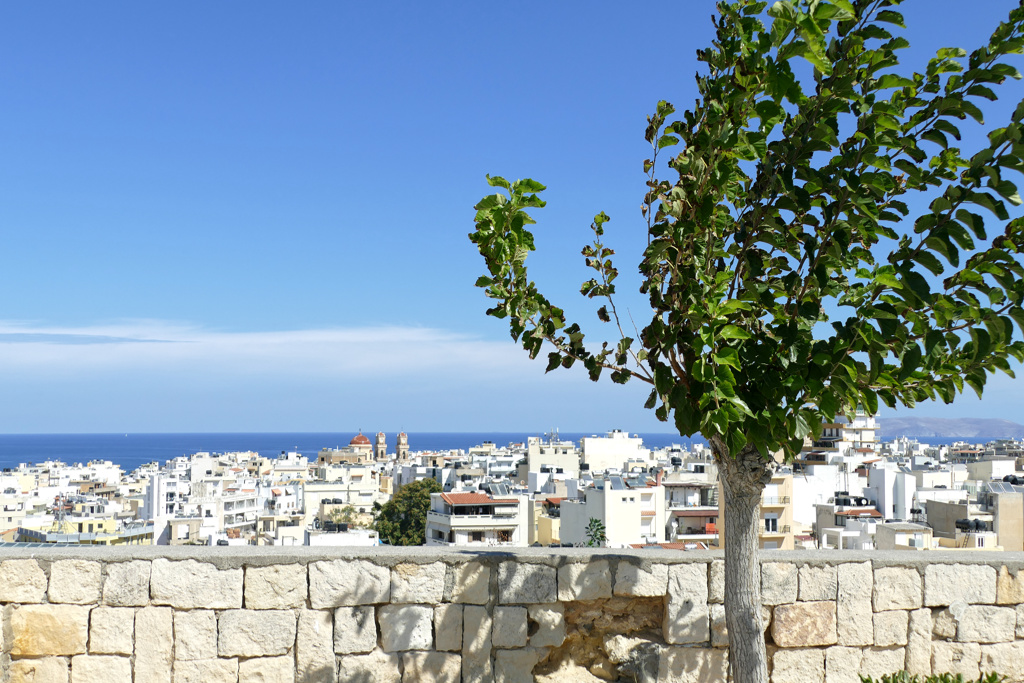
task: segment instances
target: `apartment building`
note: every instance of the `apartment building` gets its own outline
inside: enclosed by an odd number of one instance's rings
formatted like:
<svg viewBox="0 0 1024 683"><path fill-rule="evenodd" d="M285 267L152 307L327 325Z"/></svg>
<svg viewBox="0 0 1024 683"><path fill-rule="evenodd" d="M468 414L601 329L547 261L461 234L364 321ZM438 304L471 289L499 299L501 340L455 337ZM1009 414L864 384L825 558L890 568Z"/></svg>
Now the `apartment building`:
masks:
<svg viewBox="0 0 1024 683"><path fill-rule="evenodd" d="M426 545L466 546L501 546L524 547L528 545L530 517L529 497L521 494L509 494L503 485L497 485L497 496L480 492L454 493L432 493L431 506L426 519Z"/></svg>
<svg viewBox="0 0 1024 683"><path fill-rule="evenodd" d="M562 500L560 504L560 538L562 543L583 544L587 542L586 530L591 519L597 519L604 525L607 547L627 547L637 544L666 543L668 517L665 499L665 488L649 477L629 478L611 476L606 478L594 480L593 484L583 489L579 498Z"/></svg>
<svg viewBox="0 0 1024 683"><path fill-rule="evenodd" d="M631 436L627 433L617 429L609 432L603 437L593 436L581 438L581 460L593 475L611 470L628 471L632 465L649 466L651 462L651 451L643 446L643 439L637 435Z"/></svg>

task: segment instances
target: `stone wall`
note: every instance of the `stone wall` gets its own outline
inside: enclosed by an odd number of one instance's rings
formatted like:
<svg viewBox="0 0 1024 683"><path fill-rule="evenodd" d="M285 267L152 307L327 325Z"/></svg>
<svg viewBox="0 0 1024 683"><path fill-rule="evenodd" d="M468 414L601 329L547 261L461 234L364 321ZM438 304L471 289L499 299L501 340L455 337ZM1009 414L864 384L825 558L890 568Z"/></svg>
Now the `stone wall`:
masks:
<svg viewBox="0 0 1024 683"><path fill-rule="evenodd" d="M382 683L405 681L715 681L728 676L728 654L723 601L723 562L717 553L650 551L566 551L468 552L389 548L355 550L138 547L134 548L6 549L0 551L3 680L92 682L347 681ZM973 677L991 669L1024 682L1024 553L831 552L767 552L762 555L762 587L773 682L859 682L859 674L881 675L905 668L917 673L951 672Z"/></svg>

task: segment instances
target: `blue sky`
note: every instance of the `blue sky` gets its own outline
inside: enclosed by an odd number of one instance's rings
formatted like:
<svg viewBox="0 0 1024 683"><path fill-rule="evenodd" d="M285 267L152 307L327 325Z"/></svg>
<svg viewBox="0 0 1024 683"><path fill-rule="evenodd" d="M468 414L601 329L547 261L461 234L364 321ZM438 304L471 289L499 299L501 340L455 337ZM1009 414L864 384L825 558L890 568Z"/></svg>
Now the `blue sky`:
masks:
<svg viewBox="0 0 1024 683"><path fill-rule="evenodd" d="M638 5L627 3L179 3L6 3L0 9L0 209L5 258L0 273L0 432L420 430L591 430L672 431L643 409L644 388L590 384L580 372L545 373L512 343L502 322L483 316L488 301L471 285L484 267L466 236L472 229L472 205L486 192L485 173L535 178L548 185L533 273L550 298L583 321L597 320L576 292L587 275L578 255L594 213L606 210L623 277L624 304L644 319L644 303L628 274L643 236L640 214L645 117L661 98L685 107L694 101L695 50L710 42L712 1ZM905 6L912 48L904 59L917 65L942 45L979 45L1015 1L912 0ZM1018 382L995 377L984 402L968 396L951 408L923 405L915 414L1023 419ZM1016 81L1004 87L1004 101L986 110L996 122L1024 91Z"/></svg>

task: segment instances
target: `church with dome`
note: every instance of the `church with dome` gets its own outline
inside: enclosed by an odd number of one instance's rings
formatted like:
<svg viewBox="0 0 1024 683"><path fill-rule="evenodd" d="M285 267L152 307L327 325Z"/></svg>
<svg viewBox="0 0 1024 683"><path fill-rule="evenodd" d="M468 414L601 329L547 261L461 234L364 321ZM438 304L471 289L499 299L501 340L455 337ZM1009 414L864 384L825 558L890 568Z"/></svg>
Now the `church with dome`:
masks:
<svg viewBox="0 0 1024 683"><path fill-rule="evenodd" d="M373 442L360 431L345 447L324 448L318 453L317 465L350 464L364 464L374 462L385 462L390 459L388 455L386 435L382 432L378 432ZM408 459L409 450L407 433L398 433L394 455L397 459L403 461Z"/></svg>

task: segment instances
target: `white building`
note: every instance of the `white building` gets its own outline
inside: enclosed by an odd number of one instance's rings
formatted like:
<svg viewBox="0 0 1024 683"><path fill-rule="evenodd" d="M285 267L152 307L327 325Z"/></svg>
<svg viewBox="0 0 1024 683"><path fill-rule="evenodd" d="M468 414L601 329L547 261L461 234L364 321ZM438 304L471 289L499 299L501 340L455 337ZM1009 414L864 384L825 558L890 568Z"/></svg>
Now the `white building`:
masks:
<svg viewBox="0 0 1024 683"><path fill-rule="evenodd" d="M619 430L614 430L601 437L595 436L585 437L581 440L582 452L582 462L588 465L590 473L595 474L611 470L628 471L633 464L647 466L651 465L651 451L643 446L643 439L637 435L632 436Z"/></svg>
<svg viewBox="0 0 1024 683"><path fill-rule="evenodd" d="M426 545L467 546L528 546L529 533L529 498L525 495L511 495L496 497L479 492L475 493L431 493L431 509L427 512L426 527Z"/></svg>
<svg viewBox="0 0 1024 683"><path fill-rule="evenodd" d="M590 519L597 519L604 525L607 547L625 547L637 544L666 543L667 515L664 486L629 487L620 477L611 477L606 480L583 490L582 500L565 500L560 503L561 517L560 538L563 543L585 544L587 540L586 532Z"/></svg>

